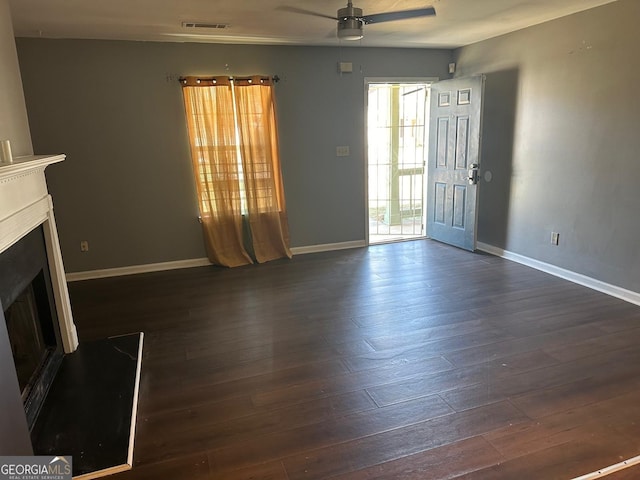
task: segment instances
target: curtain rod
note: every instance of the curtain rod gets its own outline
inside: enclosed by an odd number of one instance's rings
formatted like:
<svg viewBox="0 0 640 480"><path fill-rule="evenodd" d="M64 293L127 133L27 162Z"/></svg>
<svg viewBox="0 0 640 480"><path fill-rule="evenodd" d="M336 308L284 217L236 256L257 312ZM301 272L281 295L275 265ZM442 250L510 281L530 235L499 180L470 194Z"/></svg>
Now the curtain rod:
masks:
<svg viewBox="0 0 640 480"><path fill-rule="evenodd" d="M240 81L244 81L252 79L256 77L259 77L267 79L271 79L274 83L278 83L280 81L280 77L277 75L272 76L272 77L256 75L256 76L239 77L229 76L227 78L232 81L236 80ZM202 77L196 76L195 77L198 81L203 80L201 81L206 81L214 79L222 76L206 76ZM188 77L194 78L194 76L182 76L178 78L179 82L184 84Z"/></svg>

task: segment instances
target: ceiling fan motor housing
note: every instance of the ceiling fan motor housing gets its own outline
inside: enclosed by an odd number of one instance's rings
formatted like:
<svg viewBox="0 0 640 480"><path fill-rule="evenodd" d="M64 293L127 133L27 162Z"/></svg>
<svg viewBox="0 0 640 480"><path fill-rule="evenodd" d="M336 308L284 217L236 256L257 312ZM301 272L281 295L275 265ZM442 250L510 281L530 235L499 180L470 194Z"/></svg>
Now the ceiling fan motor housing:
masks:
<svg viewBox="0 0 640 480"><path fill-rule="evenodd" d="M362 18L363 14L362 9L353 7L350 1L347 7L339 9L337 17L338 19L338 36L339 38L356 40L362 38L363 34L363 26L364 22Z"/></svg>
<svg viewBox="0 0 640 480"><path fill-rule="evenodd" d="M356 20L362 23L363 12L362 9L358 8L352 6L351 2L349 2L348 6L338 10L338 21L349 20Z"/></svg>

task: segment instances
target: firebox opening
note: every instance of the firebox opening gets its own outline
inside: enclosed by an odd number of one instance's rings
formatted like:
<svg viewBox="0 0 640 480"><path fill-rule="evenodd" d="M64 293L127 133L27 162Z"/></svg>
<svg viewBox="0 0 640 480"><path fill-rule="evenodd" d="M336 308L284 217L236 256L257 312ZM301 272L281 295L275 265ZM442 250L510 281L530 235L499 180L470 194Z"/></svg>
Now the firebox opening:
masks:
<svg viewBox="0 0 640 480"><path fill-rule="evenodd" d="M54 354L57 344L50 312L48 302L41 300L47 298L44 272L40 271L34 279L18 296L4 313L5 318L23 402L27 400L35 385L50 356Z"/></svg>
<svg viewBox="0 0 640 480"><path fill-rule="evenodd" d="M32 429L64 355L63 351L50 274L47 261L45 243L42 229L40 226L25 236L7 250L0 254L0 296L19 385L25 410L28 427Z"/></svg>

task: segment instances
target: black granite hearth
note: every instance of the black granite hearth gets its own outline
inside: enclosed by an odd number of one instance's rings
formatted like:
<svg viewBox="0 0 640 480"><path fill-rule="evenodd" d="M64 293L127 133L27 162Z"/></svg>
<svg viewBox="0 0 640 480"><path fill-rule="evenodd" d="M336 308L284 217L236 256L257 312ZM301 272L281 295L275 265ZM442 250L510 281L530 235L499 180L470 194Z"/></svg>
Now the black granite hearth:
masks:
<svg viewBox="0 0 640 480"><path fill-rule="evenodd" d="M65 356L32 432L33 447L35 455L58 455L73 456L73 477L91 478L129 469L132 463L138 388L142 351L142 332L128 335L81 343L77 351Z"/></svg>

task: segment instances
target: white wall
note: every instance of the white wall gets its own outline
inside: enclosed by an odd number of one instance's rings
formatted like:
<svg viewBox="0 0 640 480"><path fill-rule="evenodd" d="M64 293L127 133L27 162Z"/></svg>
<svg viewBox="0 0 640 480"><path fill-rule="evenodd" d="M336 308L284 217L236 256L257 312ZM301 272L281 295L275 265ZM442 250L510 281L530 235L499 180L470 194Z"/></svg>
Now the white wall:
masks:
<svg viewBox="0 0 640 480"><path fill-rule="evenodd" d="M12 22L8 0L0 0L0 140L10 140L14 156L28 155L33 153L28 121L14 37Z"/></svg>

